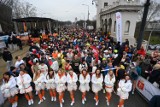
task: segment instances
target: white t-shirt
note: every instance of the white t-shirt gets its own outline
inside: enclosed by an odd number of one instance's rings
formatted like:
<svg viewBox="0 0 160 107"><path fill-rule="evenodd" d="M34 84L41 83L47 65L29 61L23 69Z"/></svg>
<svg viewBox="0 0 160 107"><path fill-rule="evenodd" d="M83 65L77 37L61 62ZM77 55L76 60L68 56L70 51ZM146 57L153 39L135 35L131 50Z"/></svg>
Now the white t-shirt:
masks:
<svg viewBox="0 0 160 107"><path fill-rule="evenodd" d="M19 69L19 66L25 62L22 60L19 61L17 61L16 60L15 67Z"/></svg>
<svg viewBox="0 0 160 107"><path fill-rule="evenodd" d="M42 72L45 74L49 73L48 72L48 67L45 63L44 65L39 65L39 68L41 71Z"/></svg>

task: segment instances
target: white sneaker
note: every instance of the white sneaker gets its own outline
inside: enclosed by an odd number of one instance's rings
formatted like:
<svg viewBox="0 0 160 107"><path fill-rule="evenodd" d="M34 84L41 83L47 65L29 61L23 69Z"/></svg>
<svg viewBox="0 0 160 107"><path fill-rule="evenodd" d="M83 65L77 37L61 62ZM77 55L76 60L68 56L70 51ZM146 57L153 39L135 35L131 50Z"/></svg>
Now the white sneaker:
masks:
<svg viewBox="0 0 160 107"><path fill-rule="evenodd" d="M132 94L134 94L134 91L132 91Z"/></svg>
<svg viewBox="0 0 160 107"><path fill-rule="evenodd" d="M82 100L82 104L85 104L85 102L86 101Z"/></svg>
<svg viewBox="0 0 160 107"><path fill-rule="evenodd" d="M62 103L64 103L64 99L62 99Z"/></svg>
<svg viewBox="0 0 160 107"><path fill-rule="evenodd" d="M87 101L85 97L84 100L85 101Z"/></svg>
<svg viewBox="0 0 160 107"><path fill-rule="evenodd" d="M95 105L98 106L99 102L99 100L98 100Z"/></svg>
<svg viewBox="0 0 160 107"><path fill-rule="evenodd" d="M29 100L31 101L31 104L35 104L34 103L33 99Z"/></svg>
<svg viewBox="0 0 160 107"><path fill-rule="evenodd" d="M60 107L63 107L63 105L64 104L60 103Z"/></svg>
<svg viewBox="0 0 160 107"><path fill-rule="evenodd" d="M38 95L38 92L36 91L35 95Z"/></svg>
<svg viewBox="0 0 160 107"><path fill-rule="evenodd" d="M107 99L106 103L107 101L107 106L109 106L109 101Z"/></svg>
<svg viewBox="0 0 160 107"><path fill-rule="evenodd" d="M15 107L15 103L14 104L13 102L12 107Z"/></svg>
<svg viewBox="0 0 160 107"><path fill-rule="evenodd" d="M42 100L41 100L37 103L40 104L44 101Z"/></svg>
<svg viewBox="0 0 160 107"><path fill-rule="evenodd" d="M103 93L106 93L105 90L106 89L103 89Z"/></svg>
<svg viewBox="0 0 160 107"><path fill-rule="evenodd" d="M71 105L72 107L75 102L73 100L70 105Z"/></svg>
<svg viewBox="0 0 160 107"><path fill-rule="evenodd" d="M54 97L54 101L56 101L56 97Z"/></svg>
<svg viewBox="0 0 160 107"><path fill-rule="evenodd" d="M55 98L51 97L51 101L54 101L54 99Z"/></svg>
<svg viewBox="0 0 160 107"><path fill-rule="evenodd" d="M47 100L46 99L43 95L42 99L43 97L43 100Z"/></svg>
<svg viewBox="0 0 160 107"><path fill-rule="evenodd" d="M31 100L29 100L28 103L29 107L31 104Z"/></svg>
<svg viewBox="0 0 160 107"><path fill-rule="evenodd" d="M16 103L15 101L15 106L13 107L17 107L18 105L17 101Z"/></svg>

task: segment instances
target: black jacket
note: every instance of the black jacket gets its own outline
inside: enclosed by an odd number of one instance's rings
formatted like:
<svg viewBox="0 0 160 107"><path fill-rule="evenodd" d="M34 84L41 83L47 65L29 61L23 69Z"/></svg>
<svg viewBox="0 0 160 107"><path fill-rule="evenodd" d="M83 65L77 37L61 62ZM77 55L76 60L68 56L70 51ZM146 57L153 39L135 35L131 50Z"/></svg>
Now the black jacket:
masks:
<svg viewBox="0 0 160 107"><path fill-rule="evenodd" d="M14 35L12 38L12 40L13 44L17 44L17 39Z"/></svg>
<svg viewBox="0 0 160 107"><path fill-rule="evenodd" d="M149 102L149 107L160 107L160 95L155 95L157 96L153 96L153 97Z"/></svg>
<svg viewBox="0 0 160 107"><path fill-rule="evenodd" d="M150 76L149 80L151 83L158 82L160 77L160 69L156 69L158 70L153 70Z"/></svg>
<svg viewBox="0 0 160 107"><path fill-rule="evenodd" d="M4 61L11 61L13 58L11 52L7 51L4 51L3 53L3 57Z"/></svg>

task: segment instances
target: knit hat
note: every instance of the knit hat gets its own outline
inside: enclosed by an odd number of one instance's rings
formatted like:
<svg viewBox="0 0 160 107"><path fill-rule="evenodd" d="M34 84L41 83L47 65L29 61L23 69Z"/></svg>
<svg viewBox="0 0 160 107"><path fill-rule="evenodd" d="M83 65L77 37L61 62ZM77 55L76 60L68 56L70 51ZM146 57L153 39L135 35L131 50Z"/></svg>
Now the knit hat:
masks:
<svg viewBox="0 0 160 107"><path fill-rule="evenodd" d="M104 61L107 59L105 58L101 59Z"/></svg>
<svg viewBox="0 0 160 107"><path fill-rule="evenodd" d="M119 51L115 49L114 52L115 53L117 53Z"/></svg>

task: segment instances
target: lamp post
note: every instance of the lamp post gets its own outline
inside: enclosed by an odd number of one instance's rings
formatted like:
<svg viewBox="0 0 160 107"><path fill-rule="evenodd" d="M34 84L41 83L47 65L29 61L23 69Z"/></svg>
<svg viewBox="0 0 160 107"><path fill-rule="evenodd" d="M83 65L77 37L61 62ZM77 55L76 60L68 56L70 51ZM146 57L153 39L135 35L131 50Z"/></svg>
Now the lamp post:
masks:
<svg viewBox="0 0 160 107"><path fill-rule="evenodd" d="M89 14L90 16L89 9L89 5L85 4L81 4L88 7L88 21L89 19Z"/></svg>
<svg viewBox="0 0 160 107"><path fill-rule="evenodd" d="M146 21L147 17L150 4L150 0L146 0L145 6L144 7L144 11L142 21L140 29L140 31L138 39L137 49L138 51L141 47L144 35L144 30L146 23Z"/></svg>

